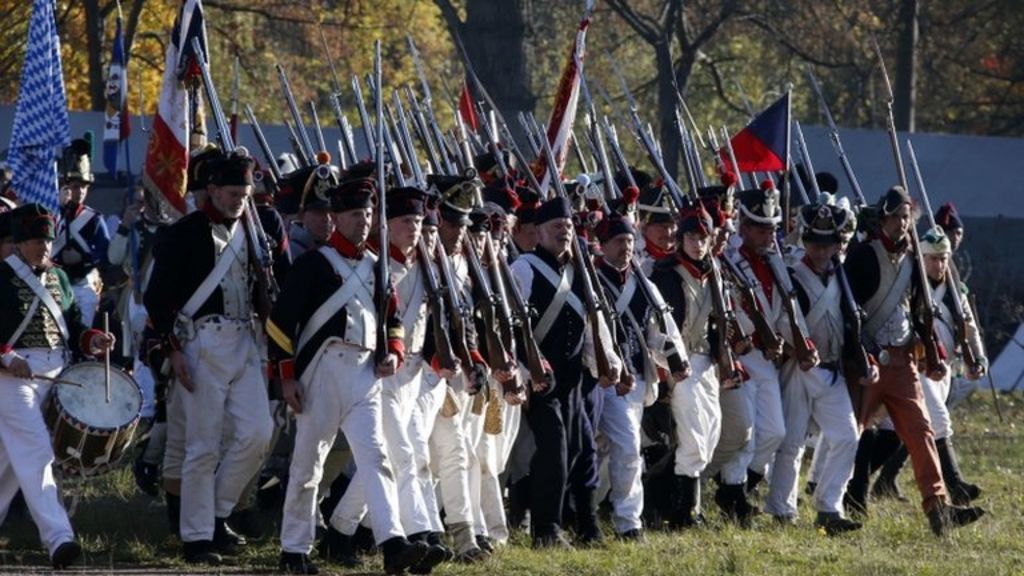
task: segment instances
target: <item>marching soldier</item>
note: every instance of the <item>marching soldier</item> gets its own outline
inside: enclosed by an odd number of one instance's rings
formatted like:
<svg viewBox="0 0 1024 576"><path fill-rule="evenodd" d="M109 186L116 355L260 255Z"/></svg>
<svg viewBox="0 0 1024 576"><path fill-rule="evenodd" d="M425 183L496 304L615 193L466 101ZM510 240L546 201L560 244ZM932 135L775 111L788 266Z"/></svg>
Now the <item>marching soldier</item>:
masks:
<svg viewBox="0 0 1024 576"><path fill-rule="evenodd" d="M527 420L536 440L537 449L531 461L531 509L533 544L536 548L572 546L562 533L562 512L566 494L574 500L577 523L577 545L593 545L603 539L597 522L595 492L597 483L596 452L593 427L584 408L582 384L582 371L585 365L595 376L594 347L610 343L610 337L602 337L603 342L595 342L587 318L582 278L586 270L577 270L571 261L574 240L572 214L568 201L560 197L545 202L538 208L535 221L540 233L540 242L533 253L524 255L511 266L524 300L541 313L533 333L544 357L549 362L554 374L553 389L534 390L527 413ZM621 362L609 346L605 346L612 375L621 373ZM598 329L606 335L607 328L600 318ZM600 375L602 387L614 385Z"/></svg>
<svg viewBox="0 0 1024 576"><path fill-rule="evenodd" d="M281 187L287 187L292 193L288 196L283 196L284 201L281 210L290 213L297 213L297 218L288 225L289 249L293 261L306 252L317 249L325 244L333 231L333 226L328 200L315 193L310 193L310 188L306 184L310 181L311 169L306 167L285 176Z"/></svg>
<svg viewBox="0 0 1024 576"><path fill-rule="evenodd" d="M603 398L598 427L601 437L598 448L607 455L614 529L617 535L623 540L638 540L643 538L642 516L644 499L643 466L641 455L641 419L644 408L654 403L658 396L659 369L669 372L673 382L680 382L687 377L686 351L675 322L668 314L659 289L634 268L634 246L636 231L629 216L612 212L597 225L596 235L602 247L597 269L601 284L620 319L619 340L622 344L627 368L635 377L635 387L630 391L622 385L599 391ZM665 325L659 326L659 316Z"/></svg>
<svg viewBox="0 0 1024 576"><path fill-rule="evenodd" d="M745 523L758 511L747 501L747 493L753 491L764 475L785 435L785 428L777 369L774 364L782 351L755 337L753 341L754 348L739 358L750 379L739 389L745 400L748 417L754 424L752 437L746 442L746 447L721 468L721 484L715 501L729 515ZM779 195L775 188L745 190L738 194L740 218L739 233L742 244L732 257L747 281L753 286L759 307L772 327L778 326L782 317L782 297L768 259L775 246L775 232L780 219ZM737 307L737 314L747 333L753 333L753 324L748 315L756 312Z"/></svg>
<svg viewBox="0 0 1024 576"><path fill-rule="evenodd" d="M424 367L422 355L427 325L427 304L423 266L430 264L419 259L418 246L422 237L422 223L426 208L427 193L415 187L390 189L386 195L388 226L390 246L377 248L377 258L391 258L390 268L399 304L396 313L401 324L403 361L395 374L382 379L380 412L383 425L384 446L395 477L398 497L398 509L402 527L409 540L428 542L430 548L422 560L410 569L415 574L428 573L448 556L448 550L440 544L440 534L433 529L440 525L434 491L428 482L423 482L423 475L429 475L429 468L417 466L414 445L424 445L426 440L412 435L423 433L422 422L413 422L417 395L420 391ZM332 516L332 521L342 533L353 533L366 511L366 493L349 489L342 498ZM362 471L357 462L355 482L359 481Z"/></svg>
<svg viewBox="0 0 1024 576"><path fill-rule="evenodd" d="M944 349L954 355L951 367L963 365L963 370L967 379L975 382L985 375L988 362L981 354L981 339L964 286L953 286L949 270L953 249L953 236L947 237L939 227L922 236L921 245L933 301L938 307L935 326L936 332ZM922 373L921 381L934 433L944 480L947 490L954 504L964 505L978 498L982 492L977 486L966 481L961 473L952 441L953 427L946 401L950 394L952 370L941 379L935 380ZM958 326L954 312L953 298L959 298L964 315L963 326ZM961 330L967 331L962 336L969 350L964 350L957 337ZM973 356L973 365L965 365L964 359L969 355Z"/></svg>
<svg viewBox="0 0 1024 576"><path fill-rule="evenodd" d="M674 253L677 224L668 207L669 200L663 188L648 173L634 168L629 168L639 190L632 190L624 173L618 173L615 178L618 189L623 191L623 195L636 194L638 198L637 210L642 242L637 251L641 267L645 275L650 276L655 262Z"/></svg>
<svg viewBox="0 0 1024 576"><path fill-rule="evenodd" d="M535 213L539 203L540 197L538 193L525 186L516 186L516 194L520 201L520 205L515 211L515 222L512 227L511 242L516 254L521 254L532 252L537 243L537 231L534 222Z"/></svg>
<svg viewBox="0 0 1024 576"><path fill-rule="evenodd" d="M318 569L308 556L315 541L317 491L327 454L340 429L344 433L358 468L345 497L362 496L369 511L376 541L383 551L386 574L398 574L421 561L429 548L425 542L409 542L402 527L394 471L387 457L382 417L381 378L395 375L404 355L402 324L393 298L388 318L379 320L386 324L388 349L381 362L375 364L376 331L379 325L374 299L376 257L366 249L376 188L372 178L351 179L327 192L335 228L327 244L297 259L267 324L271 356L286 401L296 413L296 436L282 521L280 569L291 573L318 574ZM341 554L351 557L355 525L341 525L342 518L335 513L321 545L321 556L346 561Z"/></svg>
<svg viewBox="0 0 1024 576"><path fill-rule="evenodd" d="M865 346L879 357L880 382L866 389L861 416L862 427L870 423L878 407L884 404L901 439L909 452L924 511L935 534L941 535L949 529L973 523L985 513L981 508L953 506L942 478L940 461L917 373L916 339L922 330L931 331L933 327L922 327L914 314L922 279L912 280L914 266L909 239L913 219L911 198L902 187L896 186L887 191L878 202L879 227L874 238L853 248L844 263L854 296L866 314L863 335ZM937 380L944 378L949 369L941 363L928 377Z"/></svg>
<svg viewBox="0 0 1024 576"><path fill-rule="evenodd" d="M85 200L94 177L91 171L89 142L77 138L64 150L61 195L61 221L53 248L53 260L64 269L72 283L85 325L91 327L99 304L100 282L98 268L105 264L110 237L105 221L101 214L85 205Z"/></svg>
<svg viewBox="0 0 1024 576"><path fill-rule="evenodd" d="M433 388L431 404L434 416L429 441L431 467L440 488L440 504L444 508L447 527L454 541L456 556L460 561L475 562L486 558L489 553L480 547L487 541L477 539L477 533L486 529L480 499L480 470L475 439L471 432L465 408L484 387L489 369L479 349L476 326L473 317L472 283L469 274L465 243L478 183L473 175L432 175L427 177L431 193L440 199L437 242L447 257L447 264L438 255L438 267L450 267L452 285L446 285L445 289L456 293L466 309L448 311L450 315L463 315L464 334L452 333L452 339L464 337L469 359L460 358L460 371L451 378L442 378L439 369L427 377L424 382L439 382Z"/></svg>
<svg viewBox="0 0 1024 576"><path fill-rule="evenodd" d="M722 412L720 405L720 379L714 359L716 347L732 345L718 340L718 330L713 330L711 324L728 320L713 315L711 273L712 244L716 234L711 215L699 204L684 210L680 215L675 256L659 260L655 265L652 279L664 295L678 325L689 357L690 374L683 379L676 379L670 393L676 440L674 471L675 481L671 523L678 528L701 526L704 522L701 505L700 477L711 462L721 434Z"/></svg>
<svg viewBox="0 0 1024 576"><path fill-rule="evenodd" d="M847 213L841 208L824 204L812 204L801 207L799 216L804 255L790 270L811 339L820 356L821 364L807 371L800 370L794 357L782 367L782 387L783 409L786 421L786 436L775 458L766 506L767 512L787 522L795 520L797 514L798 478L810 420L815 420L822 437L821 448L829 454L815 483L814 502L817 513L816 524L831 535L859 529L862 525L843 516L843 497L846 485L853 472L859 432L840 362L844 346L860 346L855 334L848 334L842 311L842 292L835 270L840 242L840 231L845 228ZM866 376L868 384L877 379L876 373Z"/></svg>
<svg viewBox="0 0 1024 576"><path fill-rule="evenodd" d="M964 312L964 326L957 325L951 301L955 297L946 278L952 255L952 236L947 236L943 231L956 228L941 225L921 237L921 247L934 301L938 307L935 328L944 349L959 354L949 368L963 368L964 375L972 387L987 371L987 359L978 355L982 349L980 337L966 293L960 294L961 306ZM953 433L949 402L953 379L951 372L938 381L919 373L947 491L954 504L965 505L978 498L981 491L977 486L964 480L951 439ZM908 456L906 447L901 444L893 453L885 451L883 441L888 430L880 430L872 451L888 455L871 492L881 496L902 497L898 489L897 478ZM962 360L964 354L955 337L962 330L966 330L968 345L976 358L974 366L966 367Z"/></svg>
<svg viewBox="0 0 1024 576"><path fill-rule="evenodd" d="M51 380L61 372L73 351L76 356L108 354L114 343L109 334L89 329L83 324L70 281L62 269L53 266L49 259L55 234L55 217L39 204L28 204L9 213L14 249L0 264L0 361L4 369L0 371L0 522L5 517L19 488L24 497L55 569L63 569L77 560L81 552L60 497L53 473L54 454L42 407L53 385Z"/></svg>
<svg viewBox="0 0 1024 576"><path fill-rule="evenodd" d="M220 563L220 553L231 553L246 542L225 524L245 487L261 465L272 431L266 383L253 316L253 277L243 217L246 197L252 193L254 160L247 156L234 154L217 161L212 168L208 198L194 211L163 231L154 248L155 266L144 300L156 331L168 350L167 356L179 387L174 398L184 416L184 457L181 467L181 506L180 529L186 563ZM222 450L222 437L225 425L233 430Z"/></svg>

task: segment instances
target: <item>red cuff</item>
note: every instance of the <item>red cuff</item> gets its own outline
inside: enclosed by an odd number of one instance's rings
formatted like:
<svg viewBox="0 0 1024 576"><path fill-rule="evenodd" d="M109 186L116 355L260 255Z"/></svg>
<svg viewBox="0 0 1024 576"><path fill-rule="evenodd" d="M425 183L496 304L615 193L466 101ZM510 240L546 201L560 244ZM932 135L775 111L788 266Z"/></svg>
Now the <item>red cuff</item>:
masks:
<svg viewBox="0 0 1024 576"><path fill-rule="evenodd" d="M810 338L805 338L805 342L808 349L812 351L816 351L815 345L814 344L811 340Z"/></svg>
<svg viewBox="0 0 1024 576"><path fill-rule="evenodd" d="M945 347L941 342L937 342L937 349L939 357L942 361L948 360L948 355L947 351Z"/></svg>
<svg viewBox="0 0 1024 576"><path fill-rule="evenodd" d="M470 357L473 363L486 365L487 363L486 361L480 353L479 350L469 350Z"/></svg>
<svg viewBox="0 0 1024 576"><path fill-rule="evenodd" d="M404 361L405 353L404 344L401 339L389 339L387 346L388 352L396 355L398 359L398 365L401 366Z"/></svg>
<svg viewBox="0 0 1024 576"><path fill-rule="evenodd" d="M0 355L3 355L9 353L13 350L13 346L9 344L4 344L0 345Z"/></svg>
<svg viewBox="0 0 1024 576"><path fill-rule="evenodd" d="M91 342L94 337L103 335L102 331L95 329L88 329L81 334L80 339L79 346L82 353L89 356L93 356L95 355L91 345Z"/></svg>
<svg viewBox="0 0 1024 576"><path fill-rule="evenodd" d="M431 369L433 370L435 374L440 374L441 368L439 356L434 355L430 362Z"/></svg>
<svg viewBox="0 0 1024 576"><path fill-rule="evenodd" d="M286 359L277 363L278 373L281 380L295 380L295 363L294 359Z"/></svg>

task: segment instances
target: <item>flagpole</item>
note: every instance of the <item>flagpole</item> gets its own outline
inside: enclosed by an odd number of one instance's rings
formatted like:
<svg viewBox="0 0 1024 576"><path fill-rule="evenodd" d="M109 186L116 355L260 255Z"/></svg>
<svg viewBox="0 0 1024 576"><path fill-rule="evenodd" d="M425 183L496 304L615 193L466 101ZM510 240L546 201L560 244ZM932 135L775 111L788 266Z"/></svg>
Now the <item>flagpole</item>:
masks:
<svg viewBox="0 0 1024 576"><path fill-rule="evenodd" d="M783 206L784 230L785 236L789 236L791 225L790 210L791 202L790 179L792 167L792 162L790 150L791 146L791 140L792 120L791 109L792 101L791 97L792 91L792 85L787 85L786 96L786 104L787 108L786 119L786 138L785 142L786 158L786 169L783 178Z"/></svg>

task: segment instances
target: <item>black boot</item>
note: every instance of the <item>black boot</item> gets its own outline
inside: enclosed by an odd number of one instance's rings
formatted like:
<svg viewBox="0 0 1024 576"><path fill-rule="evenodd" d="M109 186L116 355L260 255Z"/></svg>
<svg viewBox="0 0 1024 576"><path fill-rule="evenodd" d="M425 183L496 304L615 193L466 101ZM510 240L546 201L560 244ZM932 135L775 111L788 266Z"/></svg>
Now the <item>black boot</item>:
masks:
<svg viewBox="0 0 1024 576"><path fill-rule="evenodd" d="M330 526L329 526L324 536L322 537L318 546L318 553L321 559L349 568L354 568L359 567L362 563L356 552L352 537L344 534Z"/></svg>
<svg viewBox="0 0 1024 576"><path fill-rule="evenodd" d="M603 534L599 525L597 514L598 506L594 489L578 489L573 492L576 510L576 545L580 547L589 547L598 546L603 543Z"/></svg>
<svg viewBox="0 0 1024 576"><path fill-rule="evenodd" d="M700 483L699 479L687 476L675 476L674 506L671 524L673 528L678 529L689 528L704 525L703 516L699 513Z"/></svg>
<svg viewBox="0 0 1024 576"><path fill-rule="evenodd" d="M519 530L528 531L527 516L529 512L530 492L530 478L527 476L509 486L509 507L507 521L508 526L510 530Z"/></svg>
<svg viewBox="0 0 1024 576"><path fill-rule="evenodd" d="M429 550L429 545L424 542L411 542L403 537L394 537L382 543L383 560L385 575L398 575L403 574L405 570L420 563Z"/></svg>
<svg viewBox="0 0 1024 576"><path fill-rule="evenodd" d="M282 552L279 561L279 568L281 572L288 574L316 575L319 574L319 569L307 554Z"/></svg>
<svg viewBox="0 0 1024 576"><path fill-rule="evenodd" d="M167 514L169 532L176 538L180 538L180 519L181 499L180 495L176 495L165 491L164 496Z"/></svg>
<svg viewBox="0 0 1024 576"><path fill-rule="evenodd" d="M909 454L905 446L900 444L898 448L886 461L881 468L880 474L876 479L872 487L871 492L872 497L879 499L895 499L901 502L908 502L909 500L902 492L898 483L898 476L905 465L908 458Z"/></svg>
<svg viewBox="0 0 1024 576"><path fill-rule="evenodd" d="M855 459L854 473L848 483L846 493L844 497L844 505L848 515L867 516L867 500L869 485L871 457L877 431L871 428L864 430L860 439Z"/></svg>
<svg viewBox="0 0 1024 576"><path fill-rule="evenodd" d="M430 574L435 566L446 560L446 548L440 545L440 543L434 544L430 542L430 532L421 532L409 536L408 540L413 543L425 543L428 547L426 551L420 560L409 568L409 573L420 575Z"/></svg>
<svg viewBox="0 0 1024 576"><path fill-rule="evenodd" d="M957 455L950 438L943 438L935 441L938 452L943 477L948 492L953 504L961 506L967 505L980 496L981 491L978 486L965 481L959 466Z"/></svg>
<svg viewBox="0 0 1024 576"><path fill-rule="evenodd" d="M872 475L884 466L898 450L902 442L894 430L879 429L875 431L875 438L871 454L870 467L870 471L869 475Z"/></svg>
<svg viewBox="0 0 1024 576"><path fill-rule="evenodd" d="M63 570L78 560L82 553L82 548L76 541L73 540L63 543L58 546L51 556L51 560L54 570Z"/></svg>
<svg viewBox="0 0 1024 576"><path fill-rule="evenodd" d="M758 487L764 478L764 475L747 469L746 493L748 497L756 499L758 493L757 491Z"/></svg>
<svg viewBox="0 0 1024 576"><path fill-rule="evenodd" d="M816 519L815 526L822 529L830 536L835 536L847 532L858 530L862 528L862 524L858 522L842 517L839 513L833 513L819 512Z"/></svg>
<svg viewBox="0 0 1024 576"><path fill-rule="evenodd" d="M213 539L213 543L218 552L224 555L236 555L240 548L247 545L247 541L245 537L238 534L228 526L226 519L220 518L215 518L215 527Z"/></svg>
<svg viewBox="0 0 1024 576"><path fill-rule="evenodd" d="M927 512L930 527L936 536L942 536L947 533L951 529L968 525L978 520L985 515L986 511L979 507L965 507L950 505L943 502L936 505Z"/></svg>
<svg viewBox="0 0 1024 576"><path fill-rule="evenodd" d="M758 508L750 504L745 494L745 484L721 484L714 499L727 519L738 523L744 527L748 527L752 521L753 517L760 512Z"/></svg>
<svg viewBox="0 0 1024 576"><path fill-rule="evenodd" d="M183 551L184 561L189 564L220 565L223 561L222 556L217 553L213 542L209 540L199 540L201 541L189 542L183 542Z"/></svg>

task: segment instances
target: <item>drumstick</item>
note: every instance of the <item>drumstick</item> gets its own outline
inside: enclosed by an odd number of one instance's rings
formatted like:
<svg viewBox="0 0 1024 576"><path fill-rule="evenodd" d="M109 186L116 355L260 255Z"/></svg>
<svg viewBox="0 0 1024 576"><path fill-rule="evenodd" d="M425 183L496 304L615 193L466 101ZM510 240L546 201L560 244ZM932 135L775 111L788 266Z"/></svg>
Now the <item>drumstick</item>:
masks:
<svg viewBox="0 0 1024 576"><path fill-rule="evenodd" d="M110 361L110 351L108 348L104 356L105 384L106 403L111 403L111 384ZM109 333L109 313L105 312L103 320L104 326L104 337L108 337Z"/></svg>
<svg viewBox="0 0 1024 576"><path fill-rule="evenodd" d="M46 376L44 375L34 374L31 379L36 379L48 381L55 384L75 386L81 388L82 384L73 381L61 379L59 378Z"/></svg>

